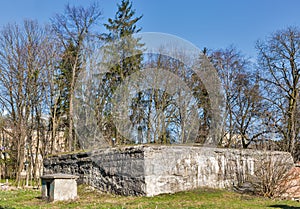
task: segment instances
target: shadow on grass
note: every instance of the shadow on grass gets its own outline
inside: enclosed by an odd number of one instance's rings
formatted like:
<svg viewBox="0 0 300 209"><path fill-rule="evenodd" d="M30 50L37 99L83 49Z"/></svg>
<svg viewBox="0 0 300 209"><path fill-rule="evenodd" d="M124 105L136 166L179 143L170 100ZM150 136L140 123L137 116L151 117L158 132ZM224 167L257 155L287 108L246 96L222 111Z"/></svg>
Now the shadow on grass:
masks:
<svg viewBox="0 0 300 209"><path fill-rule="evenodd" d="M15 209L15 208L7 206L1 206L0 204L0 209Z"/></svg>
<svg viewBox="0 0 300 209"><path fill-rule="evenodd" d="M300 209L300 207L293 206L283 205L272 205L268 207L274 208L289 209Z"/></svg>

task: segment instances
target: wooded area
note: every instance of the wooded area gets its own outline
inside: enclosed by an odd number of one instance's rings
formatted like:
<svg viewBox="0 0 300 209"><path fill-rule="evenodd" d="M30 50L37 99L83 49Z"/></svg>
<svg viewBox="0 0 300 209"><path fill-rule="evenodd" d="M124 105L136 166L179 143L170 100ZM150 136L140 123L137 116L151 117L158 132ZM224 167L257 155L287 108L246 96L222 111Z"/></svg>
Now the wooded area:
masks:
<svg viewBox="0 0 300 209"><path fill-rule="evenodd" d="M145 143L171 144L176 143L204 143L210 129L212 111L208 93L200 78L184 63L162 54L143 54L144 44L133 35L141 31L137 24L143 15L137 15L129 0L121 0L114 18L110 18L106 23L102 22L101 6L93 4L86 8L67 5L64 13L55 15L47 25L40 25L36 20L25 20L21 25L8 23L0 32L0 116L1 144L0 174L2 178L15 178L19 186L24 169L28 179L39 179L41 167L40 160L49 154L92 148L95 144L85 145L79 141L74 124L74 104L76 84L82 80L82 74L92 62L90 55L98 48L103 47L105 51L102 66L106 66L106 72L98 75L99 85L95 87L90 87L97 99L94 105L93 113L97 119L95 123L103 140L110 145ZM264 40L258 41L256 45L258 56L256 62L246 57L239 50L232 46L225 49L203 49L203 55L215 67L219 75L225 100L224 121L218 146L244 148L260 148L286 151L292 154L295 161L299 161L299 132L300 128L299 85L300 71L298 65L300 61L300 29L295 26L276 31ZM113 95L129 76L147 67L153 69L154 74L163 68L167 82L169 73L175 75L191 90L193 99L187 100L188 95L185 89L180 89L172 94L165 89L147 89L135 94L126 108L132 126L137 132L134 141L119 133L113 109L119 107ZM197 125L189 123L194 116L199 123ZM107 45L118 40L120 45ZM105 31L100 30L101 26L105 26Z"/></svg>

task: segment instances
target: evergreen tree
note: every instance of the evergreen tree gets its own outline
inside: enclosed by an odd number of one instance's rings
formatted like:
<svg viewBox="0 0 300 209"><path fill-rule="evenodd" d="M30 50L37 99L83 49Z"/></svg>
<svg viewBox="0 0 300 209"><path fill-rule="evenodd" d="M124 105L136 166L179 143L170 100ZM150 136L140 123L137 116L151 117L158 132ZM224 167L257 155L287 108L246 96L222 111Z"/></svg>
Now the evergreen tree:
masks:
<svg viewBox="0 0 300 209"><path fill-rule="evenodd" d="M103 40L113 44L108 44L105 53L108 57L110 65L109 67L112 74L114 72L115 77L118 81L122 81L126 76L140 69L141 65L142 57L142 49L143 45L138 38L133 37L134 34L140 32L142 28L137 28L136 24L143 16L134 17L136 11L132 9L132 3L128 0L122 0L121 5L118 4L118 10L115 15L114 19L109 18L108 23L104 25L109 32L102 35Z"/></svg>
<svg viewBox="0 0 300 209"><path fill-rule="evenodd" d="M113 41L127 36L131 36L135 33L141 32L141 28L137 28L136 24L142 17L142 15L138 17L134 17L136 11L132 9L132 3L127 0L122 0L121 4L119 5L118 3L118 10L115 15L115 19L114 20L110 18L108 19L108 23L104 25L109 32L109 33L104 34L104 38L109 41Z"/></svg>
<svg viewBox="0 0 300 209"><path fill-rule="evenodd" d="M106 95L107 106L101 107L103 111L111 112L111 101L113 93L116 89L124 80L129 75L140 70L141 69L143 48L144 44L140 43L140 38L134 37L134 34L140 32L142 28L138 28L136 24L143 17L141 16L135 17L135 10L132 9L132 3L128 0L122 0L120 5L118 3L118 9L115 15L114 19L109 18L108 23L104 24L108 32L104 34L102 34L101 39L105 41L107 44L104 51L104 63L109 71L104 76L105 83L103 87L103 95ZM106 115L105 122L106 126L110 128L110 133L106 134L109 142L114 137L117 141L117 143L123 143L121 137L122 136L117 136L117 131L112 121L111 114L103 114Z"/></svg>

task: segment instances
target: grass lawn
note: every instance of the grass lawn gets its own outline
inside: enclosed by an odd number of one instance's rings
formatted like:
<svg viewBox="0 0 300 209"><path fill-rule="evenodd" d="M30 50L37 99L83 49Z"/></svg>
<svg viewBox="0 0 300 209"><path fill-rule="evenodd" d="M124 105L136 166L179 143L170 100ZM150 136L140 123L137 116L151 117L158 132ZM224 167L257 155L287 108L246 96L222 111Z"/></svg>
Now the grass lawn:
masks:
<svg viewBox="0 0 300 209"><path fill-rule="evenodd" d="M153 197L124 197L101 193L93 190L86 186L81 185L78 189L79 200L74 201L62 202L48 203L40 199L41 193L42 192L35 190L0 191L0 209L27 208L53 208L57 209L64 208L114 208L134 208L147 209L151 208L155 209L178 208L209 208L213 209L222 208L234 209L241 208L247 208L251 209L262 208L296 209L300 209L300 203L293 201L289 201L275 200L245 195L242 195L228 191L208 189L204 188L186 192L182 192L175 194L166 194Z"/></svg>

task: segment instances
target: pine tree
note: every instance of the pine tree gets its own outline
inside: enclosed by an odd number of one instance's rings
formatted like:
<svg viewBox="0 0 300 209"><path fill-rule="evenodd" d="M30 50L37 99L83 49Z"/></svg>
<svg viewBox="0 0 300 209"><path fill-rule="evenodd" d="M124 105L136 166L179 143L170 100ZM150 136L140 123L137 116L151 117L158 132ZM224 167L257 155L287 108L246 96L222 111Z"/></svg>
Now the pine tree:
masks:
<svg viewBox="0 0 300 209"><path fill-rule="evenodd" d="M136 24L142 17L142 15L138 17L134 17L136 11L132 9L132 3L127 0L122 0L121 4L119 5L118 3L118 10L115 15L115 19L114 20L110 18L108 20L108 24L104 24L104 25L109 32L110 33L104 34L104 38L109 41L113 41L127 36L131 36L135 33L141 32L141 28L137 28Z"/></svg>
<svg viewBox="0 0 300 209"><path fill-rule="evenodd" d="M106 53L109 57L109 63L113 65L109 66L111 73L115 73L115 77L120 83L128 75L139 70L141 66L142 54L142 50L143 44L141 43L139 38L135 38L133 35L141 31L141 28L137 28L136 24L143 16L134 17L136 11L132 9L132 3L127 0L122 0L121 5L118 4L118 10L115 15L114 19L109 18L108 23L104 25L108 31L108 33L103 34L102 38L107 42L111 43L106 49Z"/></svg>
<svg viewBox="0 0 300 209"><path fill-rule="evenodd" d="M108 23L104 25L108 32L104 34L102 34L101 39L105 41L107 44L104 51L104 62L109 72L104 75L106 82L109 86L106 91L105 95L109 95L106 99L108 105L110 105L113 93L119 85L123 82L125 78L133 73L138 71L141 69L143 56L142 56L144 44L140 43L141 39L133 36L142 30L138 28L136 24L142 17L142 15L135 18L135 10L132 9L132 3L128 0L122 0L120 5L118 3L118 9L115 15L114 19L109 18ZM115 138L117 141L117 143L123 143L121 137L122 136L117 136L117 132L115 127L112 122L111 114L108 114L106 118L106 123L112 129L108 137L109 139ZM106 111L111 108L105 107L102 109Z"/></svg>

